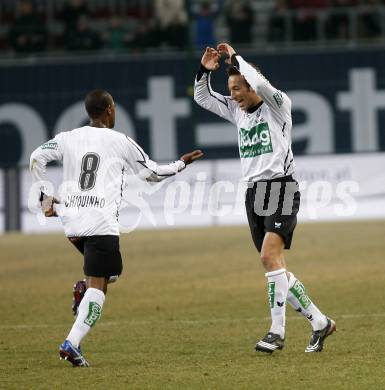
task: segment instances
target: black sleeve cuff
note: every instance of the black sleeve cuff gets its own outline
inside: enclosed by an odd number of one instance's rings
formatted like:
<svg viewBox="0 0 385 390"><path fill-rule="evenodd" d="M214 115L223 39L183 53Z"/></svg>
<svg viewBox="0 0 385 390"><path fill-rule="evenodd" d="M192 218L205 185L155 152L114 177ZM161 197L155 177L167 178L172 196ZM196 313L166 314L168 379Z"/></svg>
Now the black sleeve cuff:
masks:
<svg viewBox="0 0 385 390"><path fill-rule="evenodd" d="M199 81L202 77L204 73L205 73L209 74L210 72L211 71L206 68L201 64L200 63L200 67L198 71L196 76L196 80Z"/></svg>
<svg viewBox="0 0 385 390"><path fill-rule="evenodd" d="M237 55L237 53L234 53L231 57L231 62L232 66L239 70L239 63L236 57Z"/></svg>

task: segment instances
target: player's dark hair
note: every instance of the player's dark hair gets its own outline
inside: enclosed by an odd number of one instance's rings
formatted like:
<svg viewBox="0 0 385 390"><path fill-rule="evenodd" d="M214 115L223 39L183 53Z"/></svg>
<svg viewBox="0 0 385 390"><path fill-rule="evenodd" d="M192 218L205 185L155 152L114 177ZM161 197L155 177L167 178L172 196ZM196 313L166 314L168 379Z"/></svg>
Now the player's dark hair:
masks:
<svg viewBox="0 0 385 390"><path fill-rule="evenodd" d="M233 75L241 75L241 74L237 68L231 65L226 70L227 74L229 77ZM253 68L257 70L257 72L261 73L261 72L260 68L256 65L252 63L248 62L249 65L253 67Z"/></svg>
<svg viewBox="0 0 385 390"><path fill-rule="evenodd" d="M237 68L233 66L229 66L226 70L226 72L228 76L229 77L235 75L241 75L241 74Z"/></svg>
<svg viewBox="0 0 385 390"><path fill-rule="evenodd" d="M108 106L112 104L112 96L105 90L98 89L90 92L87 95L84 102L86 110L90 118L97 118L101 116L104 112Z"/></svg>
<svg viewBox="0 0 385 390"><path fill-rule="evenodd" d="M226 70L228 77L233 76L233 75L240 76L241 74L239 70L235 67L231 65ZM261 73L260 68L254 64L249 62L248 64L254 68L257 72ZM246 84L249 89L251 88L249 84L245 78L244 80Z"/></svg>
<svg viewBox="0 0 385 390"><path fill-rule="evenodd" d="M233 76L242 76L238 69L236 67L232 66L229 66L226 71L228 76L228 77ZM245 78L243 78L245 83L249 90L251 88L249 84Z"/></svg>

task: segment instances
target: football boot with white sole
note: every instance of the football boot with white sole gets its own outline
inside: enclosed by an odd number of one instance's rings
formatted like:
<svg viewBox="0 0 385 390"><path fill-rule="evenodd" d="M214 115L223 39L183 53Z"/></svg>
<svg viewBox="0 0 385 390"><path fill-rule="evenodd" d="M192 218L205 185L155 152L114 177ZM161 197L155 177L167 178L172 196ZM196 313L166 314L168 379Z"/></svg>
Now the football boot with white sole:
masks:
<svg viewBox="0 0 385 390"><path fill-rule="evenodd" d="M256 351L271 353L275 351L277 349L283 349L284 345L284 339L279 335L274 333L268 332L264 338L257 342L255 347Z"/></svg>
<svg viewBox="0 0 385 390"><path fill-rule="evenodd" d="M319 330L313 331L310 339L309 345L306 347L305 352L309 353L314 352L321 352L323 349L324 342L326 338L336 331L336 323L332 319L326 318L327 319L327 323L325 327L323 329Z"/></svg>

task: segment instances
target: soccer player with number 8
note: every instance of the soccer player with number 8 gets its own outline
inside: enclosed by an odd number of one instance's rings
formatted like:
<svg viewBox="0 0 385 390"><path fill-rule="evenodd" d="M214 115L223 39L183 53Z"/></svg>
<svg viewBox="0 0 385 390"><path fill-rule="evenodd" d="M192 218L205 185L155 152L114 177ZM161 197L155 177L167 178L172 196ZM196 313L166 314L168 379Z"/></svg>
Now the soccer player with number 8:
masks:
<svg viewBox="0 0 385 390"><path fill-rule="evenodd" d="M71 362L75 366L89 366L81 351L80 342L95 324L100 317L107 290L107 284L116 280L122 271L122 261L119 245L119 230L118 219L126 174L131 173L147 181L161 181L182 171L187 165L204 155L200 150L185 154L178 161L165 165L159 165L151 159L135 141L121 133L113 130L115 123L115 104L111 95L103 90L93 90L85 97L85 107L90 119L90 124L70 131L61 132L52 139L39 147L32 154L30 160L30 169L33 183L40 188L39 197L42 209L46 217L60 216L66 235L84 257L85 284L79 281L75 286L74 293L75 300L73 309L77 317L66 339L60 347L59 351L60 357ZM58 160L63 162L63 192L61 201L54 198L48 189L45 174L47 162Z"/></svg>

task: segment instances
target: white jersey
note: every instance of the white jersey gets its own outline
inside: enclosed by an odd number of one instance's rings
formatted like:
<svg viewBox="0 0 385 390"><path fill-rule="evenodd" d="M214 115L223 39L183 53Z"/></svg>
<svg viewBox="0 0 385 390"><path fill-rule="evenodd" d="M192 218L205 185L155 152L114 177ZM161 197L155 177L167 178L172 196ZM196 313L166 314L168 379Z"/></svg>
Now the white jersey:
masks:
<svg viewBox="0 0 385 390"><path fill-rule="evenodd" d="M278 178L294 174L294 167L293 154L291 148L291 132L292 128L291 109L291 102L287 95L273 87L265 77L249 64L240 56L236 54L235 59L237 68L257 94L263 101L254 112L248 112L241 109L238 104L228 96L224 96L211 89L209 72L205 72L195 79L194 98L197 103L204 108L218 115L234 124L238 130L238 140L243 176L244 180L253 182L261 180Z"/></svg>
<svg viewBox="0 0 385 390"><path fill-rule="evenodd" d="M119 132L106 128L100 128L85 126L66 132L62 132L36 149L32 154L30 160L30 167L33 183L39 186L40 191L48 195L53 195L45 181L46 164L51 161L58 160L63 162L63 180L60 193L60 203L57 208L57 212L62 222L66 236L71 237L102 235L119 235L118 218L124 184L124 178L127 173L138 175L141 179L149 181L160 181L179 172L185 168L185 163L180 160L167 165L159 165L150 159L138 145L130 138Z"/></svg>

